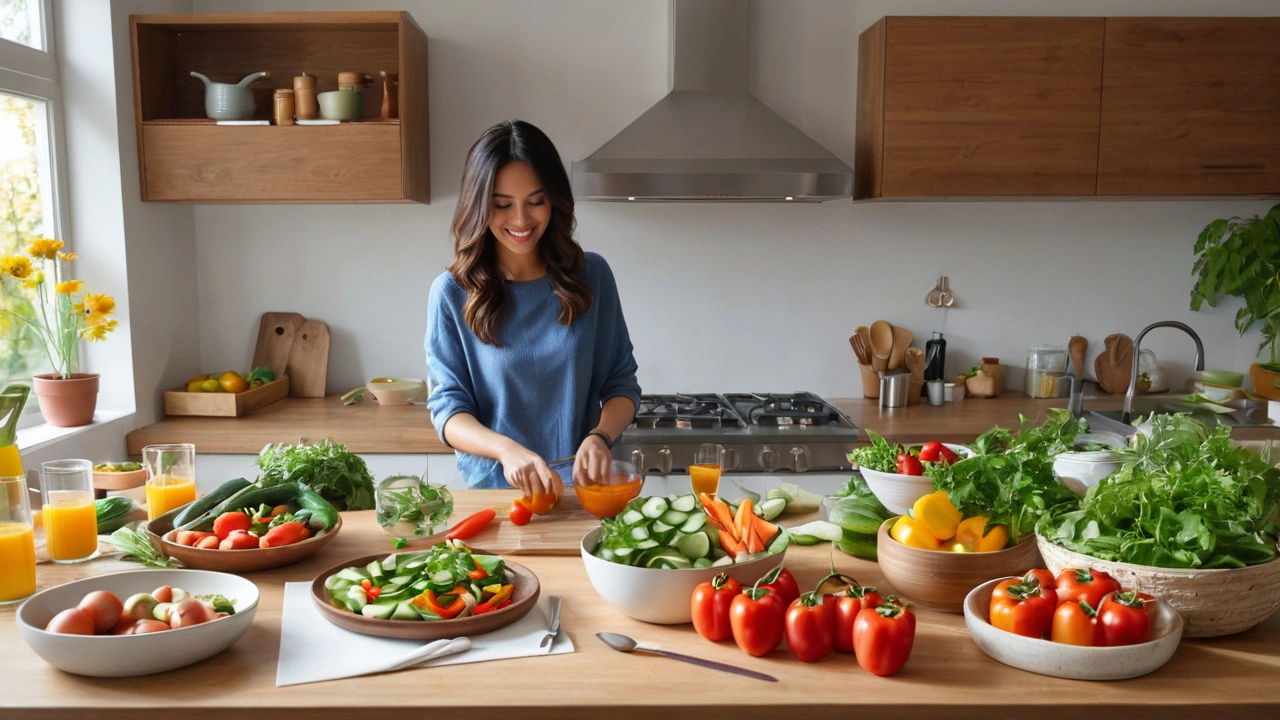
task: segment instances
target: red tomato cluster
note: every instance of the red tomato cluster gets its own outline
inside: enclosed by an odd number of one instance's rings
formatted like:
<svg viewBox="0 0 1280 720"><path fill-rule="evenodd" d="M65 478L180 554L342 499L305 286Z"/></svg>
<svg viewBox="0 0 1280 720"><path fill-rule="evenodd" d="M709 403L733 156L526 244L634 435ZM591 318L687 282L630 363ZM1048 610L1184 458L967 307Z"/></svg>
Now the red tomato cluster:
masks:
<svg viewBox="0 0 1280 720"><path fill-rule="evenodd" d="M1080 646L1118 646L1142 643L1150 640L1151 622L1149 606L1153 598L1134 589L1124 590L1116 579L1101 570L1066 568L1056 577L1044 569L1030 571L1023 578L1000 581L992 593L990 619L993 626L1020 635Z"/></svg>
<svg viewBox="0 0 1280 720"><path fill-rule="evenodd" d="M939 441L931 441L923 444L916 455L913 451L902 450L897 456L895 470L897 474L920 476L924 474L923 462L943 462L949 465L959 461L959 455Z"/></svg>
<svg viewBox="0 0 1280 720"><path fill-rule="evenodd" d="M915 635L915 617L908 608L894 597L884 598L873 588L865 588L848 575L833 574L822 580L814 591L801 595L794 577L784 568L779 568L745 589L735 580L723 573L696 588L691 599L692 620L696 631L705 638L716 642L731 639L745 652L756 657L764 656L776 649L784 637L792 654L804 662L815 662L835 651L856 654L859 664L873 674L884 676L894 674L904 666L910 654Z"/></svg>

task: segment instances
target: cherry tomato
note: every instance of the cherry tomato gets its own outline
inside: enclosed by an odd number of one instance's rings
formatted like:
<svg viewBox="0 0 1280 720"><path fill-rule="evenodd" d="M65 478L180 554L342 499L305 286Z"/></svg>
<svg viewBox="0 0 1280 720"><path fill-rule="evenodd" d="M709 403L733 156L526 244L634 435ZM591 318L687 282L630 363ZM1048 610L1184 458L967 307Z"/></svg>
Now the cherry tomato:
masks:
<svg viewBox="0 0 1280 720"><path fill-rule="evenodd" d="M919 459L911 455L904 453L898 455L895 469L897 474L901 474L915 476L923 476L923 465Z"/></svg>
<svg viewBox="0 0 1280 720"><path fill-rule="evenodd" d="M784 629L788 647L797 658L805 662L812 662L822 659L832 652L833 644L833 636L835 625L833 612L813 593L806 593L791 603L786 612L784 623Z"/></svg>
<svg viewBox="0 0 1280 720"><path fill-rule="evenodd" d="M1041 587L1056 590L1057 586L1057 582L1053 573L1047 569L1043 568L1036 568L1026 572L1023 577L1025 582L1028 577L1034 577ZM1061 596L1057 598L1061 603Z"/></svg>
<svg viewBox="0 0 1280 720"><path fill-rule="evenodd" d="M508 515L509 521L518 526L523 526L528 524L532 518L532 513L528 506L524 504L518 498L509 508Z"/></svg>

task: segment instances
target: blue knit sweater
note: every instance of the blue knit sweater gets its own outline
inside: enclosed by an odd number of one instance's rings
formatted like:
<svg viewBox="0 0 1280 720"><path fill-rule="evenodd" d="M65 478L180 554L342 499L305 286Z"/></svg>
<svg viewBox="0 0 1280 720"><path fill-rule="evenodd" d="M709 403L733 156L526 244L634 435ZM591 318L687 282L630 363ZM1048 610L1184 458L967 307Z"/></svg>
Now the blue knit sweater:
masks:
<svg viewBox="0 0 1280 720"><path fill-rule="evenodd" d="M549 461L573 454L588 432L598 424L602 403L615 396L627 397L638 405L640 389L635 376L637 369L613 274L602 256L586 252L584 276L594 296L590 310L567 327L558 322L561 306L546 277L528 281L506 281L506 295L496 331L502 348L481 342L463 320L467 294L448 271L437 277L431 288L425 344L428 374L432 387L428 403L434 425L444 443L444 427L457 412L473 414L485 427L510 438ZM456 450L457 466L471 488L509 488L499 462ZM555 468L568 484L571 462Z"/></svg>

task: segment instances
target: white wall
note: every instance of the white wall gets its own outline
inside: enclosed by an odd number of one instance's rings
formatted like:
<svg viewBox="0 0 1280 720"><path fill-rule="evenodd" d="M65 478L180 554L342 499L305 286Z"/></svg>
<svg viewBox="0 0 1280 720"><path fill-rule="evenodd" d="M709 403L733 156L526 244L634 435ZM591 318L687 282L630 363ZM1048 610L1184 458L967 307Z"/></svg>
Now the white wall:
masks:
<svg viewBox="0 0 1280 720"><path fill-rule="evenodd" d="M1194 238L1211 218L1263 211L1268 202L831 203L815 206L750 205L579 204L580 242L610 260L619 282L645 391L759 391L809 389L825 396L855 396L862 392L847 339L854 327L881 317L914 330L920 345L942 320L922 299L940 274L948 274L959 301L945 322L951 373L991 354L1011 365L1010 383L1018 385L1027 347L1085 334L1097 349L1109 332L1131 335L1154 320L1182 319L1202 334L1210 366L1245 369L1258 340L1239 338L1232 326L1233 306L1193 315L1187 308ZM383 9L408 9L429 36L433 202L430 206L197 206L195 216L201 366L205 371L248 365L260 312L289 309L328 322L333 336L328 391L344 391L376 375L423 375L424 306L430 280L451 261L450 223L465 150L486 127L507 117L538 123L556 142L567 164L592 152L666 92L667 0L494 0L477 4L421 0L380 4ZM1210 12L1202 3L1129 0L1078 2L754 0L755 87L766 102L853 164L857 33L884 14L1189 14ZM358 9L359 3L334 0L193 0L195 12ZM1148 345L1177 371L1190 364L1191 343L1173 333L1157 332ZM1226 0L1212 4L1212 14L1276 15L1280 5L1264 0ZM135 325L170 309L150 306L134 316Z"/></svg>

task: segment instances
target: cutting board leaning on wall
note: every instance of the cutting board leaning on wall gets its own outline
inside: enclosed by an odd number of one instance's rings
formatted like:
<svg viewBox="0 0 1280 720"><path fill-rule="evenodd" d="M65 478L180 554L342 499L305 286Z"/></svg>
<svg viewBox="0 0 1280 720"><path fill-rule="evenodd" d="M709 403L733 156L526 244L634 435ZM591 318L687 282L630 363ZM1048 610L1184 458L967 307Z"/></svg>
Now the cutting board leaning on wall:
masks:
<svg viewBox="0 0 1280 720"><path fill-rule="evenodd" d="M290 377L290 397L324 397L330 341L329 329L324 322L305 318L300 313L284 312L267 312L262 315L254 353L252 367L269 366L276 375Z"/></svg>

